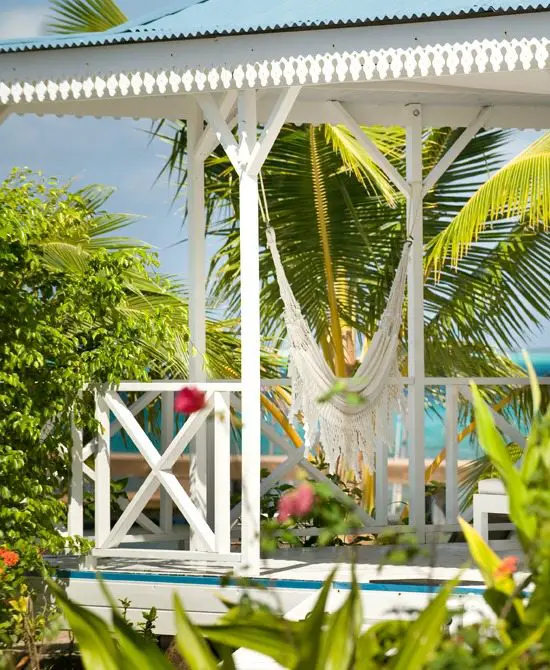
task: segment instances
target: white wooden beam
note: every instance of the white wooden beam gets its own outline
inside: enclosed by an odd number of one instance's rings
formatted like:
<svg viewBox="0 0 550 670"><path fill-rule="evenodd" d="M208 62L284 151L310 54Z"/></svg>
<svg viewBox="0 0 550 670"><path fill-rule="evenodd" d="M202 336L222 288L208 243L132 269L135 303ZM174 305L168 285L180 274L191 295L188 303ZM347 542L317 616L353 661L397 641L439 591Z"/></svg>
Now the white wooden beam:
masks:
<svg viewBox="0 0 550 670"><path fill-rule="evenodd" d="M160 458L159 453L143 429L139 424L127 406L125 405L116 391L110 390L105 393L104 399L107 406L117 418L126 432L145 459L150 468L154 469Z"/></svg>
<svg viewBox="0 0 550 670"><path fill-rule="evenodd" d="M227 155L236 171L240 173L241 167L237 142L226 121L216 104L214 99L211 94L204 93L196 96L196 99L201 108L206 120L212 128L218 141L223 147Z"/></svg>
<svg viewBox="0 0 550 670"><path fill-rule="evenodd" d="M259 205L257 177L243 172L240 176L239 198L240 202L240 236L241 334L242 419L242 550L244 562L252 574L260 570L260 470L261 416L260 399L261 389L260 366L260 284L259 261L260 246L259 235ZM238 105L240 145L243 163L249 159L257 140L256 93L253 89L239 92Z"/></svg>
<svg viewBox="0 0 550 670"><path fill-rule="evenodd" d="M388 464L388 447L384 440L379 437L375 438L376 454L374 478L375 492L375 520L377 525L383 526L388 523L389 501L389 487Z"/></svg>
<svg viewBox="0 0 550 670"><path fill-rule="evenodd" d="M283 125L301 89L301 86L290 86L280 95L264 128L260 138L256 143L251 152L247 167L247 171L250 175L254 176L258 174L273 145L276 140Z"/></svg>
<svg viewBox="0 0 550 670"><path fill-rule="evenodd" d="M96 545L100 548L111 548L119 544L135 522L149 500L159 487L160 483L156 474L153 470L149 474L117 521L104 541L98 545L97 536L97 523L96 526Z"/></svg>
<svg viewBox="0 0 550 670"><path fill-rule="evenodd" d="M196 536L201 538L202 542L206 547L208 551L215 551L215 539L214 534L199 511L193 503L174 474L170 472L160 471L158 473L159 480L171 497L174 503L179 509L188 522L192 531L194 532Z"/></svg>
<svg viewBox="0 0 550 670"><path fill-rule="evenodd" d="M97 438L97 450L95 458L95 484L94 497L95 509L94 534L95 546L99 548L103 546L110 532L111 522L110 511L110 432L109 409L102 392L96 390L95 397L95 417L99 424L99 432Z"/></svg>
<svg viewBox="0 0 550 670"><path fill-rule="evenodd" d="M214 453L214 504L215 508L214 519L215 546L216 552L222 554L230 552L231 544L231 524L230 520L231 510L230 500L231 494L230 449L231 436L230 413L230 399L228 393L216 393L214 398L215 428L214 442L215 446Z"/></svg>
<svg viewBox="0 0 550 670"><path fill-rule="evenodd" d="M382 170L403 195L408 196L410 192L409 186L406 181L372 141L365 133L355 119L341 103L337 101L331 101L326 103L335 123L346 126L370 157Z"/></svg>
<svg viewBox="0 0 550 670"><path fill-rule="evenodd" d="M156 524L152 521L144 514L140 514L136 520L136 524L149 531L156 534L163 534L163 530ZM96 479L94 470L85 464L83 464L83 474L94 483ZM128 507L129 502L127 498L121 496L116 499L116 501L122 512Z"/></svg>
<svg viewBox="0 0 550 670"><path fill-rule="evenodd" d="M445 386L445 444L446 454L445 461L446 465L445 472L445 482L446 486L445 491L445 507L446 523L456 523L459 512L458 505L458 442L457 438L458 424L458 386Z"/></svg>
<svg viewBox="0 0 550 670"><path fill-rule="evenodd" d="M151 403L158 395L160 391L149 391L144 393L127 409L135 416ZM95 453L95 439L93 439L83 448L82 459L84 462ZM110 434L111 438L119 432L122 427L118 419L116 419L110 423Z"/></svg>
<svg viewBox="0 0 550 670"><path fill-rule="evenodd" d="M203 126L203 115L197 103L194 112L187 120L188 166L187 216L188 232L187 262L189 269L189 329L190 333L189 350L189 378L192 383L205 381L204 358L206 351L206 223L204 181L204 159L198 150L198 145L204 135ZM193 502L206 520L207 515L208 495L207 489L208 471L206 440L206 428L202 427L197 433L190 446L190 491ZM222 102L223 109L219 112L225 124L225 117L234 104L236 96L227 94ZM191 550L201 550L205 548L192 531L190 540Z"/></svg>
<svg viewBox="0 0 550 670"><path fill-rule="evenodd" d="M215 132L211 125L208 125L203 131L195 146L196 157L203 160L213 152L219 142ZM233 109L237 99L237 90L232 90L227 92L222 101L219 110L221 116L225 121ZM236 120L228 122L228 127L230 130L235 126Z"/></svg>
<svg viewBox="0 0 550 670"><path fill-rule="evenodd" d="M161 397L161 453L164 453L172 441L174 433L174 423L175 419L174 412L174 394L170 392L164 392ZM161 529L165 533L171 533L173 529L173 506L170 498L165 490L161 490L160 495L160 499L159 520Z"/></svg>
<svg viewBox="0 0 550 670"><path fill-rule="evenodd" d="M460 136L454 143L441 159L432 169L424 181L422 193L423 198L443 175L481 128L483 128L489 117L492 110L492 107L484 107L464 130Z"/></svg>
<svg viewBox="0 0 550 670"><path fill-rule="evenodd" d="M411 193L407 201L407 235L413 239L410 250L407 281L408 294L408 376L413 378L413 384L408 389L409 483L410 496L409 507L409 524L415 527L420 543L425 540L424 426L425 369L424 336L424 310L423 227L422 184L422 109L420 105L407 105L408 122L406 129L406 145L407 179Z"/></svg>
<svg viewBox="0 0 550 670"><path fill-rule="evenodd" d="M73 416L71 419L71 435L72 439L71 450L71 468L70 491L67 526L68 534L82 536L84 533L84 519L83 515L84 511L83 502L84 498L83 479L83 461L82 457L83 449L83 436L82 429L76 427Z"/></svg>

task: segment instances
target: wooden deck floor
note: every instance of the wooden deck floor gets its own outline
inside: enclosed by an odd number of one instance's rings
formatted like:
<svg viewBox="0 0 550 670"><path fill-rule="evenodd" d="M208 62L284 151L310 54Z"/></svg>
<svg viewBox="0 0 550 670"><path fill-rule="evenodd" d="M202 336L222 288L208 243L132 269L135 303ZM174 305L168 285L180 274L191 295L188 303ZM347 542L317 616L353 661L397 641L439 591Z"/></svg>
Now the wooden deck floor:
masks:
<svg viewBox="0 0 550 670"><path fill-rule="evenodd" d="M337 568L333 589L333 599L349 590L353 562L361 589L366 623L372 623L398 612L423 607L442 583L454 577L468 562L468 551L464 543L423 546L423 553L401 565L383 565L389 547L375 546L351 548L334 548L282 551L263 562L260 577L248 581L246 588L255 598L267 602L288 614L304 616L313 603L323 581L333 569ZM236 602L246 589L235 581L227 586L222 586L223 567L209 569L183 561L136 561L125 559L98 559L97 568L116 600L126 598L132 602L128 614L131 619L139 620L143 611L155 606L159 615L157 631L166 634L173 634L173 596L177 593L192 618L199 623L213 622L226 609L219 596ZM55 560L71 597L102 615L108 615L107 604L94 571L80 567L75 559L67 557ZM456 596L472 600L476 608L483 607L481 596L482 578L477 569L470 567L463 571ZM522 555L514 540L493 542L493 548L501 555Z"/></svg>

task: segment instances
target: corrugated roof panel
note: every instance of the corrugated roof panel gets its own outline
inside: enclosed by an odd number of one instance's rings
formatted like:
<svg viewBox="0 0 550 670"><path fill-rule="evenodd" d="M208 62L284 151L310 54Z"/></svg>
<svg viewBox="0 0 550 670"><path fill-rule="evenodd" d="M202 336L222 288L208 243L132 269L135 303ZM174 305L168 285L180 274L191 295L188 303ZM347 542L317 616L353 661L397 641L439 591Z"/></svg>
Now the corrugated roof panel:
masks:
<svg viewBox="0 0 550 670"><path fill-rule="evenodd" d="M90 33L81 35L15 40L0 42L0 53L84 46L93 46L146 41L193 38L259 32L271 32L281 30L301 30L338 26L366 25L380 23L396 23L422 20L533 11L550 9L550 2L532 2L528 0L496 4L489 2L472 2L452 0L408 0L390 9L378 0L271 0L182 0L171 8L161 10L103 33Z"/></svg>

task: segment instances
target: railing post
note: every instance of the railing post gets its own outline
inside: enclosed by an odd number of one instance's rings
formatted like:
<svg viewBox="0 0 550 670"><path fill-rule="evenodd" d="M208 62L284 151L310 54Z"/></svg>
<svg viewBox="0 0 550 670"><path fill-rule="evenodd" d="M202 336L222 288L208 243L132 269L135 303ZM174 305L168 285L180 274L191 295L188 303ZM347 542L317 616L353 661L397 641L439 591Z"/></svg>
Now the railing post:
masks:
<svg viewBox="0 0 550 670"><path fill-rule="evenodd" d="M214 504L215 509L214 520L216 551L223 554L230 553L231 510L230 497L231 493L230 450L230 416L229 393L217 392L214 399L215 445L214 478L214 489L215 493Z"/></svg>
<svg viewBox="0 0 550 670"><path fill-rule="evenodd" d="M375 518L376 524L382 526L387 525L388 521L388 503L389 487L388 456L388 450L384 440L380 439L376 439L376 465L374 481L375 483Z"/></svg>
<svg viewBox="0 0 550 670"><path fill-rule="evenodd" d="M84 532L83 505L84 492L83 481L83 434L81 429L76 427L74 420L74 410L71 416L71 474L69 494L67 529L69 536L77 535L82 536Z"/></svg>
<svg viewBox="0 0 550 670"><path fill-rule="evenodd" d="M99 424L98 432L96 440L95 473L95 531L94 536L96 549L102 547L111 530L110 489L110 431L109 410L105 400L104 394L109 392L105 390L96 390L95 395L95 417Z"/></svg>
<svg viewBox="0 0 550 670"><path fill-rule="evenodd" d="M170 444L174 436L174 393L170 391L161 393L161 453L164 453ZM167 492L161 487L160 496L160 508L159 513L160 519L160 526L164 532L171 533L173 529L173 505L172 500Z"/></svg>
<svg viewBox="0 0 550 670"><path fill-rule="evenodd" d="M413 384L409 388L408 420L409 424L409 480L410 494L409 523L416 528L416 533L420 542L425 541L424 429L425 368L424 357L424 306L423 287L424 277L423 258L424 250L423 239L422 152L422 110L420 105L413 104L406 107L408 118L406 132L406 162L407 178L410 188L410 194L407 200L407 233L412 239L408 269L408 375L413 378Z"/></svg>
<svg viewBox="0 0 550 670"><path fill-rule="evenodd" d="M445 403L445 430L446 466L445 470L446 488L446 522L449 524L456 524L459 511L458 506L458 443L457 439L458 421L458 387L455 385L449 385L445 387L446 402Z"/></svg>

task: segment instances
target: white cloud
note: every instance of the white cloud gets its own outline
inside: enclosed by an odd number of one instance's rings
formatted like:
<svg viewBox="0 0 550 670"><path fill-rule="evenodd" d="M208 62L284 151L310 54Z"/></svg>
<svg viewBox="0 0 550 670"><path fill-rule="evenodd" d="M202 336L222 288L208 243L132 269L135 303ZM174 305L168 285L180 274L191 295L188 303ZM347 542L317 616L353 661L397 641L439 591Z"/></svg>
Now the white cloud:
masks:
<svg viewBox="0 0 550 670"><path fill-rule="evenodd" d="M47 8L40 6L32 6L22 9L0 12L0 39L7 39L39 36L44 33L44 20L47 12Z"/></svg>

